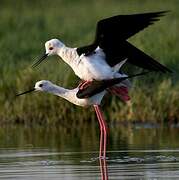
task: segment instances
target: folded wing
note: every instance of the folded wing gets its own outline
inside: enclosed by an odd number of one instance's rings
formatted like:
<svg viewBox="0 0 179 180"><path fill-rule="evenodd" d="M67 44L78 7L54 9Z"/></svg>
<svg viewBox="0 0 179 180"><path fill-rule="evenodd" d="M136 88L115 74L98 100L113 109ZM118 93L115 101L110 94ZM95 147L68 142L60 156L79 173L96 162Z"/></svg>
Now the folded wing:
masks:
<svg viewBox="0 0 179 180"><path fill-rule="evenodd" d="M124 77L116 78L112 79L108 79L100 81L97 81L95 80L88 84L89 85L82 89L79 89L79 90L76 95L77 97L82 99L83 98L88 98L101 92L115 85L116 84L118 84L127 79L132 78L138 76L144 75L148 73L149 72L142 72L137 74Z"/></svg>

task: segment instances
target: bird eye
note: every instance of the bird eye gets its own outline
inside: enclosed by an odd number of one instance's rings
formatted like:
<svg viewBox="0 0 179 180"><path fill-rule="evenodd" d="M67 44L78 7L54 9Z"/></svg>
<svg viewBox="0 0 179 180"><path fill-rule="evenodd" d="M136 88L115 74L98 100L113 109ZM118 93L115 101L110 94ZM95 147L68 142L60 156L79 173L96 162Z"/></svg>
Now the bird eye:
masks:
<svg viewBox="0 0 179 180"><path fill-rule="evenodd" d="M39 84L39 87L43 87L43 84Z"/></svg>
<svg viewBox="0 0 179 180"><path fill-rule="evenodd" d="M49 47L49 50L53 50L53 47Z"/></svg>

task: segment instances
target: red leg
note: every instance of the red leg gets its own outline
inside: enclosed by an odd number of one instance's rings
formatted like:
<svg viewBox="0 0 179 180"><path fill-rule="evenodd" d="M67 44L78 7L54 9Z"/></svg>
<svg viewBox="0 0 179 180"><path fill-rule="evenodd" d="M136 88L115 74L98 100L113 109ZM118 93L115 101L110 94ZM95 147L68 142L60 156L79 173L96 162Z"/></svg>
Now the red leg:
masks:
<svg viewBox="0 0 179 180"><path fill-rule="evenodd" d="M99 158L101 158L103 154L103 128L101 120L97 109L98 106L96 105L94 105L94 107L98 120L100 127L100 147L99 154Z"/></svg>
<svg viewBox="0 0 179 180"><path fill-rule="evenodd" d="M99 105L95 105L95 107L94 105L95 109L98 119L99 123L100 121L102 125L103 134L104 132L103 143L103 149L102 147L103 151L103 157L105 160L106 156L106 151L107 137L107 127L106 123L104 119L104 117ZM99 143L102 144L101 142ZM101 141L101 139L99 140Z"/></svg>
<svg viewBox="0 0 179 180"><path fill-rule="evenodd" d="M80 89L81 87L85 81L83 80L81 81L80 82L78 86Z"/></svg>
<svg viewBox="0 0 179 180"><path fill-rule="evenodd" d="M79 89L83 89L87 87L91 82L92 81L84 81L82 82L78 85Z"/></svg>
<svg viewBox="0 0 179 180"><path fill-rule="evenodd" d="M106 156L106 150L107 136L107 126L105 121L104 118L103 114L101 110L100 106L97 106L97 108L99 115L100 118L102 123L104 135L103 140L103 157L105 160Z"/></svg>

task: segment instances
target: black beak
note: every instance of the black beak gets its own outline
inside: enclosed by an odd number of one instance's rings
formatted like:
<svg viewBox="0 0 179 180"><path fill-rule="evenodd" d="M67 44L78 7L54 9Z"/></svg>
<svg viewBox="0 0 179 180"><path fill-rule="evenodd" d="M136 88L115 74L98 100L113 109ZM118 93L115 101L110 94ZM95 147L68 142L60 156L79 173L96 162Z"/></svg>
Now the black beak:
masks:
<svg viewBox="0 0 179 180"><path fill-rule="evenodd" d="M35 91L35 88L32 89L21 93L20 93L15 96L18 96L22 95Z"/></svg>
<svg viewBox="0 0 179 180"><path fill-rule="evenodd" d="M32 66L32 68L33 68L37 67L40 63L48 57L48 53L46 53L40 58L39 59L39 60L35 62Z"/></svg>

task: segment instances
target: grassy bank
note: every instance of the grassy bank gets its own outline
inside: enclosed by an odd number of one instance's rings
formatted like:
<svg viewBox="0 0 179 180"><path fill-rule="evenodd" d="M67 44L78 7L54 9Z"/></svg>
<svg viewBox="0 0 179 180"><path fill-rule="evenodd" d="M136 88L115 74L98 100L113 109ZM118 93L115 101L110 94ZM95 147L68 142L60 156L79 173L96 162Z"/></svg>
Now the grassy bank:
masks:
<svg viewBox="0 0 179 180"><path fill-rule="evenodd" d="M179 25L178 21L179 15L179 2L176 0L170 1L138 0L132 1L114 0L84 1L80 0L76 1L69 0L51 1L34 1L27 2L18 0L14 5L11 1L2 1L0 8L0 73L0 122L10 123L17 122L29 123L33 122L44 123L58 123L66 120L73 119L73 123L81 122L90 118L95 118L92 108L88 110L74 106L64 100L51 95L36 93L15 99L15 94L20 91L28 89L33 86L36 81L43 79L47 79L62 86L70 88L76 86L78 81L69 67L56 57L51 57L37 69L33 70L29 67L36 58L44 52L44 41L55 37L60 39L69 46L75 47L89 43L93 39L96 20L118 14L128 14L140 12L167 10L171 10L171 12L154 25L130 39L132 43L172 69L176 72L172 75L153 74L133 81L134 86L131 91L132 101L128 104L124 106L116 97L111 98L107 98L104 104L106 115L111 121L118 120L126 120L133 121L135 120L160 122L172 120L179 120L179 77L177 73L179 70L179 38L178 33Z"/></svg>

